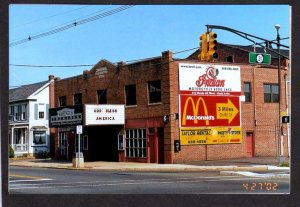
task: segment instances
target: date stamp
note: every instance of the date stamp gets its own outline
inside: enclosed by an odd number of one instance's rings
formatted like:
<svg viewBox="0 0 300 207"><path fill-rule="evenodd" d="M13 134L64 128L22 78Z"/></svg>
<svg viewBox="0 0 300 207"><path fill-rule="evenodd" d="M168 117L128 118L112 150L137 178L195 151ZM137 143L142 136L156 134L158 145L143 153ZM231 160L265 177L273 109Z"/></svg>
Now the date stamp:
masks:
<svg viewBox="0 0 300 207"><path fill-rule="evenodd" d="M242 186L244 190L249 191L277 191L278 187L279 187L278 183L274 182L247 182L242 184L244 185Z"/></svg>

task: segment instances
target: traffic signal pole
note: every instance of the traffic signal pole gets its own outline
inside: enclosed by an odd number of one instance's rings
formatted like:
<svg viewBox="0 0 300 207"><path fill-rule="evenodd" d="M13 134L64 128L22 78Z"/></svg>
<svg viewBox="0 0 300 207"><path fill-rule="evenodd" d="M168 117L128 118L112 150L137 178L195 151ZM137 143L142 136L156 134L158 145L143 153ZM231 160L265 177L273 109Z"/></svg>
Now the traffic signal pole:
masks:
<svg viewBox="0 0 300 207"><path fill-rule="evenodd" d="M228 31L242 37L242 38L246 39L256 45L258 45L269 51L274 53L289 60L289 57L282 54L277 50L277 51L267 47L262 43L258 43L258 42L250 38L252 38L257 39L263 41L263 42L267 42L278 45L278 46L289 49L289 48L290 47L277 42L279 41L275 40L277 41L272 41L256 36L243 32L230 28L222 26L214 25L204 25L207 27L207 31L211 31L213 29L218 29Z"/></svg>
<svg viewBox="0 0 300 207"><path fill-rule="evenodd" d="M226 27L214 25L206 25L207 29L207 31L212 31L212 29L219 29L228 31L233 33L251 42L255 45L259 45L265 49L278 55L278 93L279 99L278 118L279 128L278 132L279 150L280 153L279 158L279 164L282 164L284 161L283 138L283 134L281 114L281 84L281 57L283 57L289 60L289 57L286 56L280 53L280 47L288 48L289 50L289 46L284 45L280 43L280 38L279 31L280 25L274 25L277 30L277 36L276 41L272 41L262 38L236 30ZM263 43L259 43L253 40L253 38L256 39L260 40L264 42L277 45L277 51L263 45Z"/></svg>

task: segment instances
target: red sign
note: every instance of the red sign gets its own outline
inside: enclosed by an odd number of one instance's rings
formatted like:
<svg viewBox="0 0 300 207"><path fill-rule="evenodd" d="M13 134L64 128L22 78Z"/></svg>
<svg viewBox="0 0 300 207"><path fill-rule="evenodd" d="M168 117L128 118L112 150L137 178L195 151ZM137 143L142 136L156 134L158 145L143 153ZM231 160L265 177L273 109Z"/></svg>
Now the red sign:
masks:
<svg viewBox="0 0 300 207"><path fill-rule="evenodd" d="M239 97L235 96L200 96L184 95L180 95L180 113L181 127L194 127L217 126L240 126L240 104Z"/></svg>

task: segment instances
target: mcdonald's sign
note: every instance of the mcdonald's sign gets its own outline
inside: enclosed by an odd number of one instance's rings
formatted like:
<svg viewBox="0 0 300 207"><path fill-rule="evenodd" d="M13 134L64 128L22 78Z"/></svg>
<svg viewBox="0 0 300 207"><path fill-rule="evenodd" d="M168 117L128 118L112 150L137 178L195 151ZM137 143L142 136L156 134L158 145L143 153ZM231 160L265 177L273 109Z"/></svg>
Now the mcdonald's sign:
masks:
<svg viewBox="0 0 300 207"><path fill-rule="evenodd" d="M240 126L240 104L239 97L227 96L229 97L223 96L200 96L184 95L180 95L180 127L195 127L226 126Z"/></svg>

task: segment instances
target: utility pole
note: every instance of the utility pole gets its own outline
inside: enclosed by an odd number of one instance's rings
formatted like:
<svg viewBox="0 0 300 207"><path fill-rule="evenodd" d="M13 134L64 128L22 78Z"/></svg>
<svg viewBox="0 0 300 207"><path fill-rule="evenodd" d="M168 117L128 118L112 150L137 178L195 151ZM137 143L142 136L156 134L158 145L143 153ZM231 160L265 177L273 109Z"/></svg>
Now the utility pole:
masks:
<svg viewBox="0 0 300 207"><path fill-rule="evenodd" d="M281 66L280 60L281 62L280 51L280 37L279 33L280 25L278 24L276 24L275 27L277 31L277 40L278 64L278 87L279 105L278 113L279 123L279 131L278 136L279 134L280 149L279 164L281 164L283 163L285 159L284 160L283 149L283 138L282 127L281 110L281 68L280 70Z"/></svg>

